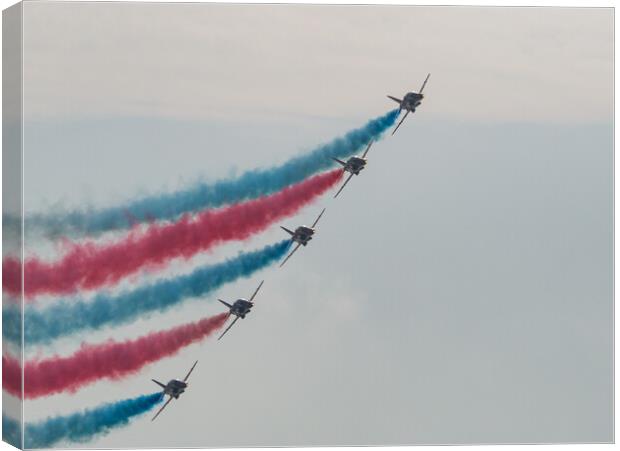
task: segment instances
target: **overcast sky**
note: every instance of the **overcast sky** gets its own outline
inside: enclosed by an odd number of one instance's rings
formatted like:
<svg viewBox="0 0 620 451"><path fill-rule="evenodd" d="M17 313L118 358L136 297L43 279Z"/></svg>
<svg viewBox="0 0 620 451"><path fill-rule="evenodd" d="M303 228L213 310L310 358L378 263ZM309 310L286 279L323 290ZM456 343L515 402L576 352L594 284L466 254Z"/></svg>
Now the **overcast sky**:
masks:
<svg viewBox="0 0 620 451"><path fill-rule="evenodd" d="M609 120L612 110L612 74L613 16L612 9L327 6L299 5L109 4L65 4L55 3L28 4L25 11L24 46L26 117L139 115L209 119L218 117L265 120L278 116L310 115L325 118L363 115L384 107L386 93L399 94L419 87L427 72L433 72L433 100L425 108L426 117L490 120Z"/></svg>
<svg viewBox="0 0 620 451"><path fill-rule="evenodd" d="M193 361L199 359L190 390L153 424L146 417L83 447L369 444L600 441L612 440L612 142L613 11L609 9L490 8L26 3L24 20L25 210L44 211L52 206L109 205L146 193L177 189L198 178L218 179L279 162L331 139L396 106L385 97L417 89L428 71L432 73L424 103L397 133L372 147L369 168L335 201L328 196L284 223L291 226L312 220L323 205L328 208L316 239L281 270L272 268L252 278L227 285L212 296L113 332L114 337L134 337L220 311L213 299L248 296L263 277L266 281L254 312L219 343L209 339L118 383L103 382L70 396L56 396L25 404L26 421L155 390L150 378L182 377ZM247 243L234 243L169 270L172 274L283 238L276 226ZM73 351L80 342L66 339L52 349L35 349L31 355ZM26 252L44 252L49 243L26 242ZM107 331L82 338L95 343L113 334Z"/></svg>

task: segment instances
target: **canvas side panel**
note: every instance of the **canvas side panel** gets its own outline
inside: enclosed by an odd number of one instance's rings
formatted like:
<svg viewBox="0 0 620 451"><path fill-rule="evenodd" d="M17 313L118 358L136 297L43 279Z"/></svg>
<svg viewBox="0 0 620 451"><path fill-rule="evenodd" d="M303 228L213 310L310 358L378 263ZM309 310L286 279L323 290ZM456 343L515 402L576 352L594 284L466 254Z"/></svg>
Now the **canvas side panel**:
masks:
<svg viewBox="0 0 620 451"><path fill-rule="evenodd" d="M3 166L2 175L3 225L3 259L9 256L21 259L23 246L22 229L22 93L23 86L22 77L22 19L23 15L22 2L3 11L2 20L3 25L2 48L2 97L3 117L2 160ZM21 397L9 394L3 388L3 441L22 449L22 433L23 405ZM3 309L23 309L23 300L21 295L15 296L7 294L3 291ZM3 356L10 355L22 359L23 340L19 343L8 343L3 339ZM22 386L22 372L14 374L7 373L3 358L3 386L8 376L16 378L18 385ZM12 327L22 328L21 324L5 324L3 319L3 328ZM7 276L3 274L3 284Z"/></svg>

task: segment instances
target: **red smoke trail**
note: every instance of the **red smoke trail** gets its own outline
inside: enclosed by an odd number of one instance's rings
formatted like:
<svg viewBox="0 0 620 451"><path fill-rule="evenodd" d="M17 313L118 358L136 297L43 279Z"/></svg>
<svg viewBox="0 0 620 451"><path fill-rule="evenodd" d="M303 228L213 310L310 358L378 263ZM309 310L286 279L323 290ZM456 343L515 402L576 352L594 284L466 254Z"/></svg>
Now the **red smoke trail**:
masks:
<svg viewBox="0 0 620 451"><path fill-rule="evenodd" d="M155 267L175 257L188 258L197 253L229 240L243 240L265 229L275 221L293 214L337 183L343 174L341 168L317 175L270 195L216 210L208 210L193 217L186 215L175 223L150 225L147 229L130 232L126 237L113 243L97 244L91 241L75 245L57 262L45 262L35 257L26 260L24 269L25 279L25 293L27 297L39 294L67 294L80 289L92 289L107 284L112 284L143 268ZM6 292L13 294L19 293L19 260L15 258L6 258L3 263L3 287Z"/></svg>
<svg viewBox="0 0 620 451"><path fill-rule="evenodd" d="M2 380L3 390L4 390L21 399L22 399L22 381L21 368L19 361L3 355L2 364Z"/></svg>
<svg viewBox="0 0 620 451"><path fill-rule="evenodd" d="M25 363L24 386L24 397L30 399L66 391L74 392L86 385L100 379L120 379L138 371L145 365L174 354L184 347L203 339L222 327L228 318L228 312L211 317L205 318L197 322L179 326L165 331L155 332L134 340L123 342L112 341L97 345L83 344L79 351L68 357L54 357L43 360L29 361ZM21 389L21 373L19 360L3 355L3 390L20 397Z"/></svg>

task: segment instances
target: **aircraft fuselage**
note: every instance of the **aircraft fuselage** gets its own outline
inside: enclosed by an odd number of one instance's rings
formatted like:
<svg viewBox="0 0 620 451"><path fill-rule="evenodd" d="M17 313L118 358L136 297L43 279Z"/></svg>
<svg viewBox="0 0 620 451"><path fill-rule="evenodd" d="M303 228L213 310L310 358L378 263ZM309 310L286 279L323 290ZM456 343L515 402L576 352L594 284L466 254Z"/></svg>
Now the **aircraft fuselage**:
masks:
<svg viewBox="0 0 620 451"><path fill-rule="evenodd" d="M368 161L364 158L353 156L348 159L345 166L344 165L344 170L353 174L358 175L365 167Z"/></svg>
<svg viewBox="0 0 620 451"><path fill-rule="evenodd" d="M401 110L406 110L414 112L417 107L421 104L423 98L424 98L423 94L412 92L408 92L405 96L402 101L400 106Z"/></svg>
<svg viewBox="0 0 620 451"><path fill-rule="evenodd" d="M174 379L169 381L166 385L164 389L164 393L174 398L178 399L180 395L184 392L188 385L187 383L179 380Z"/></svg>
<svg viewBox="0 0 620 451"><path fill-rule="evenodd" d="M292 236L292 240L305 246L306 246L311 239L315 232L313 228L305 226L299 226L297 228Z"/></svg>
<svg viewBox="0 0 620 451"><path fill-rule="evenodd" d="M251 310L254 304L252 302L245 299L239 299L235 301L230 310L230 314L237 316L243 319Z"/></svg>

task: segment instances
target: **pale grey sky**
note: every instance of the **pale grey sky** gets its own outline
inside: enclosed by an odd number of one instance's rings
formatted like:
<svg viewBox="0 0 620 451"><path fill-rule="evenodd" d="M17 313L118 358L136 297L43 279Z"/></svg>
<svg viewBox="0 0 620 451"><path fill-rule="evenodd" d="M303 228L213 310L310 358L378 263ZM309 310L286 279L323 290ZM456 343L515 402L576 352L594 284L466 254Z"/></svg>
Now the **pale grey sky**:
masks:
<svg viewBox="0 0 620 451"><path fill-rule="evenodd" d="M358 7L27 3L25 8L24 79L26 210L38 212L53 205L111 205L143 193L174 189L200 177L213 180L279 162L329 140L396 106L384 96L418 88L426 73L432 72L424 103L397 134L374 145L368 169L335 201L327 197L285 223L293 225L311 220L322 206L328 207L316 239L282 270L273 269L227 286L212 296L119 330L115 337L136 336L220 311L212 299L249 295L261 278L267 279L255 311L220 343L210 339L119 383L101 383L70 396L58 396L26 403L27 420L152 391L151 377L166 379L182 375L195 358L200 360L189 391L153 425L146 417L85 446L111 447L532 442L610 441L612 437L612 137L613 13L611 9ZM239 247L252 248L283 237L275 226L258 239L200 257L192 262L215 261ZM26 242L27 251L45 249L46 243ZM58 352L69 352L77 342L60 342ZM110 335L110 331L85 338L94 342Z"/></svg>
<svg viewBox="0 0 620 451"><path fill-rule="evenodd" d="M385 108L385 93L397 95L419 87L427 72L434 73L430 87L434 101L425 106L427 117L450 117L459 119L581 121L608 120L612 112L612 75L613 18L612 9L556 8L376 7L296 5L116 4L49 3L27 3L24 28L25 100L27 117L44 117L121 114L193 118L246 118L263 121L276 116L346 117Z"/></svg>

